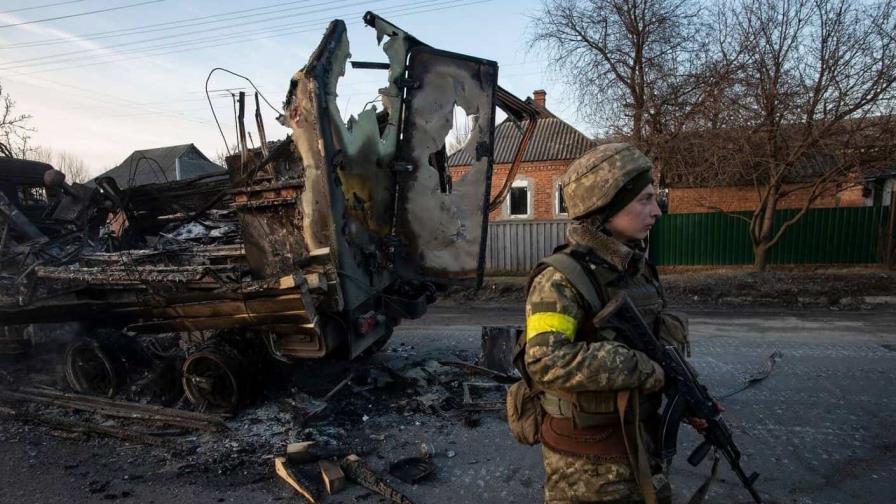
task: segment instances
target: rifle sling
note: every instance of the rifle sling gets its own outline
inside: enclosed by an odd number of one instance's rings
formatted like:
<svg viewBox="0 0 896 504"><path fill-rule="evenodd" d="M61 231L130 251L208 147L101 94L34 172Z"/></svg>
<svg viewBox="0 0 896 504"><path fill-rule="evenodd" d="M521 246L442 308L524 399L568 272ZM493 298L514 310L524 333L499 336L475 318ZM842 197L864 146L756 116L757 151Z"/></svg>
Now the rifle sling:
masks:
<svg viewBox="0 0 896 504"><path fill-rule="evenodd" d="M608 302L607 295L602 286L596 286L590 273L583 267L581 263L569 254L564 252L560 252L543 259L542 262L557 269L572 285L581 295L595 314Z"/></svg>

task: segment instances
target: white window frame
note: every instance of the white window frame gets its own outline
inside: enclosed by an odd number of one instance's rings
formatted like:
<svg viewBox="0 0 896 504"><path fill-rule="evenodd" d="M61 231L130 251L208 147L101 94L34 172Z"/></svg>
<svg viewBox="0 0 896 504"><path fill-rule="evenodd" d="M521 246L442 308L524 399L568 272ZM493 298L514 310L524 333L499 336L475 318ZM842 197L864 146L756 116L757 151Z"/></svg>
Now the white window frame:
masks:
<svg viewBox="0 0 896 504"><path fill-rule="evenodd" d="M532 185L530 180L523 178L514 180L510 189L524 187L527 191L527 213L524 215L511 215L511 194L508 193L506 201L505 213L509 219L531 219L533 214L532 201L533 203Z"/></svg>
<svg viewBox="0 0 896 504"><path fill-rule="evenodd" d="M554 215L557 217L568 217L568 206L567 208L567 212L560 212L560 201L562 190L562 185L559 181L555 181L554 186Z"/></svg>

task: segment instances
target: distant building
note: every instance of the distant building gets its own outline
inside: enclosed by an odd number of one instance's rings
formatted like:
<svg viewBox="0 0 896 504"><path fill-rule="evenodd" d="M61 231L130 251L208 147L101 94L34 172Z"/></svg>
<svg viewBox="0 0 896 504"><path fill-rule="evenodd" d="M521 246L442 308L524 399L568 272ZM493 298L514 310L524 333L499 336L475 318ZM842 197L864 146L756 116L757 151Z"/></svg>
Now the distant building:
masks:
<svg viewBox="0 0 896 504"><path fill-rule="evenodd" d="M567 219L568 215L559 187L559 179L571 162L596 145L594 141L550 112L545 106L546 94L545 90L537 90L526 101L541 111L534 134L526 150L520 167L509 194L501 208L494 211L489 217L491 221L516 219L535 220ZM496 127L492 183L492 197L498 193L506 180L516 150L523 133L509 118ZM471 153L462 150L454 153L447 160L452 179L457 180L470 169L473 160Z"/></svg>
<svg viewBox="0 0 896 504"><path fill-rule="evenodd" d="M718 149L720 145L737 145L743 133L737 130L710 130L682 134L673 142L654 148L652 156L662 161L669 213L696 213L754 211L759 207L762 196L762 174L758 181L753 178L762 169L756 160L739 154L737 150ZM812 194L813 184L827 172L846 162L853 164L846 172L824 184L818 197L812 204L813 208L857 207L888 204L896 158L893 154L892 143L886 144L887 135L867 127L867 139L860 137L867 145L849 147L849 161L845 161L839 153L827 151L820 148L806 152L785 174L780 182L782 196L775 205L777 210L802 208Z"/></svg>
<svg viewBox="0 0 896 504"><path fill-rule="evenodd" d="M133 151L122 163L95 178L110 176L115 180L121 189L155 183L161 183L189 179L204 175L218 173L224 174L226 169L210 160L193 144L188 144Z"/></svg>
<svg viewBox="0 0 896 504"><path fill-rule="evenodd" d="M864 180L863 196L865 196L865 204L869 206L886 206L890 205L896 192L896 169L884 171L877 174L866 176Z"/></svg>

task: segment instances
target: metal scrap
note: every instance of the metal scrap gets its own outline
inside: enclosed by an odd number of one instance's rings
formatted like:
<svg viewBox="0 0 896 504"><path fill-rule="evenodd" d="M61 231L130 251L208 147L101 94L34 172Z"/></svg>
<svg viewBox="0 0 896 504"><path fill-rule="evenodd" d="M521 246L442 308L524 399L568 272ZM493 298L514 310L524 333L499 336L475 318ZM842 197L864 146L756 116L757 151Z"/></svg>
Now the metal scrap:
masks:
<svg viewBox="0 0 896 504"><path fill-rule="evenodd" d="M519 378L512 375L479 366L462 361L444 360L440 360L439 363L443 365L463 369L475 373L480 374L494 378L497 381L504 383L513 383L519 380Z"/></svg>
<svg viewBox="0 0 896 504"><path fill-rule="evenodd" d="M404 482L410 484L414 484L428 476L434 471L435 467L431 457L424 457L417 456L403 458L389 464L389 473Z"/></svg>
<svg viewBox="0 0 896 504"><path fill-rule="evenodd" d="M318 400L311 399L308 404L305 405L305 411L304 420L307 420L313 416L318 414L324 410L328 404L327 402L340 390L351 382L353 375L350 375L343 380L327 393L322 399Z"/></svg>
<svg viewBox="0 0 896 504"><path fill-rule="evenodd" d="M491 389L498 389L506 395L506 385L494 383L468 382L463 382L463 409L467 411L502 411L506 408L504 399L493 401L473 401L473 390L480 389L488 390Z"/></svg>
<svg viewBox="0 0 896 504"><path fill-rule="evenodd" d="M742 383L722 393L718 396L718 400L722 400L733 396L761 382L770 376L774 371L778 362L783 356L779 350L775 350L767 359L764 367L745 378Z"/></svg>

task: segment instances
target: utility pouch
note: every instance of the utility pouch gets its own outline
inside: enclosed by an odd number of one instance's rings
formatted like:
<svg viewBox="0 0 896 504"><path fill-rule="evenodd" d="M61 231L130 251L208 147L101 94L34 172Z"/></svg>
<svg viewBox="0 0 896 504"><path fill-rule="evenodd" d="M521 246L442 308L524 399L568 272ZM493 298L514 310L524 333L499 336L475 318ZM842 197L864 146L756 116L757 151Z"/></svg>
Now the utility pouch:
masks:
<svg viewBox="0 0 896 504"><path fill-rule="evenodd" d="M683 354L687 357L691 356L689 337L689 326L687 316L683 313L670 310L662 310L658 315L656 333L659 339L664 343L673 345Z"/></svg>
<svg viewBox="0 0 896 504"><path fill-rule="evenodd" d="M544 412L541 405L541 393L530 388L523 379L513 384L508 390L506 403L507 419L511 433L518 442L531 446L540 443L540 430L544 417Z"/></svg>

